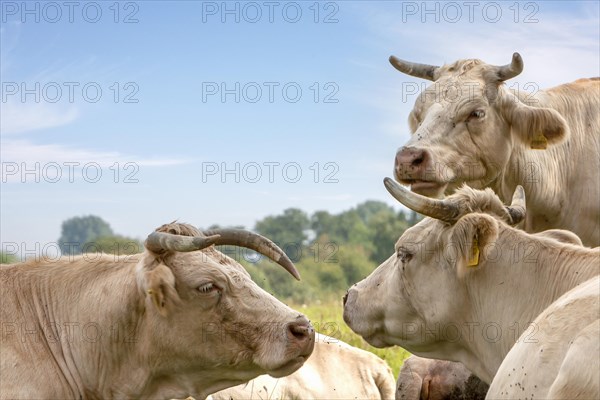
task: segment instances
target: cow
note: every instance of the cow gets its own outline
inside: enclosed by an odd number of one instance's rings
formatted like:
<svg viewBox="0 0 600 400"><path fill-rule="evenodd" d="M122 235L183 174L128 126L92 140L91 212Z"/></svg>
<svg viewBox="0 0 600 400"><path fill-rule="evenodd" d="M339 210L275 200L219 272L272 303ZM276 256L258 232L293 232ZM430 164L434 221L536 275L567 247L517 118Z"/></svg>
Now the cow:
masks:
<svg viewBox="0 0 600 400"><path fill-rule="evenodd" d="M433 198L449 194L464 183L474 188L491 188L507 203L518 184L523 186L529 203L524 229L529 232L538 232L553 228L565 229L576 233L586 246L600 246L600 116L600 78L582 79L546 90L538 90L532 94L526 91L507 88L503 82L518 75L523 69L523 59L518 53L514 53L510 64L502 66L489 65L477 59L464 59L441 67L404 61L392 56L389 61L398 70L409 75L434 81L418 97L409 116L411 139L397 150L395 159L394 175L397 181L410 186L412 191Z"/></svg>
<svg viewBox="0 0 600 400"><path fill-rule="evenodd" d="M279 377L294 373L310 355L314 346L314 330L305 316L291 309L258 287L240 264L215 249L212 245L230 245L246 247L268 256L299 280L299 274L285 253L268 239L246 230L220 229L202 232L189 224L171 223L161 226L147 237L143 253L120 257L100 254L65 257L53 261L39 258L1 268L1 297L2 350L0 376L0 398L5 399L62 398L94 399L157 398L184 398L190 395L201 400L216 391L245 382L264 373Z"/></svg>
<svg viewBox="0 0 600 400"><path fill-rule="evenodd" d="M359 399L393 399L395 394L395 381L391 369L384 360L369 352L352 346L338 339L317 333L315 346L313 353L300 369L290 375L278 379L264 374L245 384L223 390L212 395L212 400L229 400L262 399L278 400L289 399L338 399L342 400Z"/></svg>
<svg viewBox="0 0 600 400"><path fill-rule="evenodd" d="M557 241L555 232L547 238L543 234L533 235L512 227L522 221L526 212L524 190L519 185L515 191L512 206L505 206L491 189L479 190L464 186L443 200L433 199L412 192L386 177L385 185L392 195L407 207L428 216L403 234L396 244L395 253L369 276L349 289L344 299L344 319L350 328L376 347L398 345L419 356L460 362L482 380L489 384L509 350L524 331L531 335L529 324L548 306L562 294L600 273L600 248L594 249Z"/></svg>
<svg viewBox="0 0 600 400"><path fill-rule="evenodd" d="M484 400L489 386L475 376L460 363L443 360L429 359L412 355L405 360L400 371L397 383L396 400L457 400L461 399L478 400Z"/></svg>
<svg viewBox="0 0 600 400"><path fill-rule="evenodd" d="M490 399L512 399L524 397L534 399L600 399L600 277L596 276L560 297L535 319L534 324L536 328L535 341L522 338L512 348L501 365L490 387L488 395Z"/></svg>

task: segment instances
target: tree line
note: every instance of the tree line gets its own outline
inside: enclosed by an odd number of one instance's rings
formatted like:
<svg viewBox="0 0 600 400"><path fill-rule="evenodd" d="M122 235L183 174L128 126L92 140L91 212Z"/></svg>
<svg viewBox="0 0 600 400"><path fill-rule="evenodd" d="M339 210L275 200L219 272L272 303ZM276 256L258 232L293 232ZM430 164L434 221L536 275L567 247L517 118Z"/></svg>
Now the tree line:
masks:
<svg viewBox="0 0 600 400"><path fill-rule="evenodd" d="M419 218L415 212L396 211L385 203L377 201L366 201L351 209L335 214L324 211L317 211L310 215L298 208L290 208L277 215L268 216L256 222L253 230L269 238L281 247L295 264L302 276L302 282L295 281L283 270L269 260L249 250L221 245L220 250L244 265L252 277L258 284L278 297L295 302L310 302L318 299L327 300L340 295L351 285L367 276L379 264L393 254L395 242L406 229L416 223ZM140 253L144 247L140 240L115 233L107 222L98 216L90 215L70 218L62 223L58 244L63 255L72 255L101 252L120 255ZM2 253L2 263L17 262L15 258ZM217 224L208 228L218 228Z"/></svg>

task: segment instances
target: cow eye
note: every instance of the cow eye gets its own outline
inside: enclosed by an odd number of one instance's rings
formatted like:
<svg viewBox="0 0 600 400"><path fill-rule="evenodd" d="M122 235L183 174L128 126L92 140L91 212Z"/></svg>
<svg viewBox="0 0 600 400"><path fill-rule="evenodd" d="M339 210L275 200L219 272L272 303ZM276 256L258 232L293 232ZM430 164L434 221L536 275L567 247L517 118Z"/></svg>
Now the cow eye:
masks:
<svg viewBox="0 0 600 400"><path fill-rule="evenodd" d="M471 112L470 117L471 118L475 118L480 119L484 117L485 115L485 111L483 110L478 109Z"/></svg>
<svg viewBox="0 0 600 400"><path fill-rule="evenodd" d="M214 283L210 282L208 283L206 283L198 287L198 291L203 294L207 294L211 293L216 290L218 290L218 288Z"/></svg>
<svg viewBox="0 0 600 400"><path fill-rule="evenodd" d="M401 249L398 250L397 255L398 259L403 263L407 263L408 262L412 259L413 255L413 254L401 248Z"/></svg>

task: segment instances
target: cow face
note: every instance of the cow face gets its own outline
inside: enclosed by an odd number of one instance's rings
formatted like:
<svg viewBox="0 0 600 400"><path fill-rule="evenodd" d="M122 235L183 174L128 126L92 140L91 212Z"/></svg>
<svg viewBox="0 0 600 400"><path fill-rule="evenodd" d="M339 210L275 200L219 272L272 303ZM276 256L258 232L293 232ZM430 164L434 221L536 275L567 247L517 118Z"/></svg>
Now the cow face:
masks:
<svg viewBox="0 0 600 400"><path fill-rule="evenodd" d="M350 327L372 345L378 347L400 345L410 351L424 352L439 345L438 336L426 333L437 331L439 326L449 326L452 322L452 316L465 309L466 290L461 281L461 275L467 267L469 251L468 243L478 239L480 249L483 241L493 240L497 230L495 219L483 214L474 214L461 218L454 227L429 217L405 232L396 244L394 254L384 262L368 277L351 288L347 294L343 317Z"/></svg>
<svg viewBox="0 0 600 400"><path fill-rule="evenodd" d="M314 346L314 330L304 315L289 308L256 285L241 265L213 248L196 249L214 244L226 244L219 239L229 239L224 232L207 237L189 225L169 224L158 229L159 237L150 236L146 243L147 249L137 267L137 279L147 315L146 335L148 351L165 371L179 371L177 380L186 380L186 373L194 385L214 391L247 381L265 372L278 378L296 371L310 355ZM258 249L269 256L264 245L273 246L272 242L258 243L260 236L253 234L246 247ZM178 240L186 239L208 241L200 245L196 243L190 247L180 242L165 249L169 235ZM286 257L278 248L272 247L281 257ZM231 240L227 244L244 245Z"/></svg>
<svg viewBox="0 0 600 400"><path fill-rule="evenodd" d="M410 192L388 179L385 184L411 199L404 204L434 215L436 208L444 219L426 218L405 232L396 243L394 254L384 262L368 277L350 288L344 300L344 319L351 328L376 347L399 345L410 351L423 353L443 347L440 343L447 339L442 335L431 334L443 327L452 326L454 316L468 313L469 308L467 288L464 282L465 276L485 267L486 261L499 233L499 219L517 223L524 217L524 200L522 188L518 189L511 207L505 207L490 189L478 191L465 187L458 190L456 194L442 201L428 199ZM411 200L427 201L419 205Z"/></svg>
<svg viewBox="0 0 600 400"><path fill-rule="evenodd" d="M536 107L536 100L530 95L520 97L504 87L503 81L520 73L523 66L521 58L516 52L510 65L499 67L486 64L479 60L463 60L441 67L410 63L392 57L390 60L395 67L403 72L435 81L418 98L409 116L409 125L413 137L396 153L394 176L399 182L411 186L412 191L431 197L441 197L444 192L449 193L465 182L471 187L480 188L488 186L503 173L516 146L539 149L563 139L567 132L566 122L560 114L552 109Z"/></svg>

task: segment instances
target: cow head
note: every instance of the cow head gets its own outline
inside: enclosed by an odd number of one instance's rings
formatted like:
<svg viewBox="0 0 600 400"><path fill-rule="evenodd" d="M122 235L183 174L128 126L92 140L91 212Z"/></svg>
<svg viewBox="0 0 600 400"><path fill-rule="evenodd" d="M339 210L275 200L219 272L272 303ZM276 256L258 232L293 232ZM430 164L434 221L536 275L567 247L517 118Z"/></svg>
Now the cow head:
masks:
<svg viewBox="0 0 600 400"><path fill-rule="evenodd" d="M386 177L385 184L389 191L407 207L429 216L405 232L396 243L395 253L385 261L368 277L350 288L344 299L344 319L351 328L376 347L398 345L424 356L433 349L443 348L445 338L427 333L453 323L454 316L469 313L467 279L472 279L485 269L490 253L495 250L492 245L498 236L501 225L507 223L518 224L525 217L525 201L523 188L519 186L515 192L512 206L504 206L491 189L475 190L465 186L444 200L431 199L411 192Z"/></svg>
<svg viewBox="0 0 600 400"><path fill-rule="evenodd" d="M186 393L205 396L220 389L244 382L264 373L277 377L288 375L298 369L310 355L314 346L314 330L304 315L291 309L257 286L240 264L216 250L210 245L231 245L247 247L267 256L282 266L299 280L298 272L283 251L269 240L259 235L244 230L222 229L202 232L187 224L171 223L160 227L148 237L145 243L146 250L136 267L137 284L140 291L145 319L141 333L146 350L147 363L152 366L154 376L164 375L164 382L178 381L178 385L188 389Z"/></svg>
<svg viewBox="0 0 600 400"><path fill-rule="evenodd" d="M429 80L433 82L418 98L409 116L409 125L413 137L396 153L394 176L399 182L411 186L411 190L429 197L441 197L444 192L450 193L464 182L475 188L485 188L501 176L516 146L537 149L545 148L547 144L557 143L565 137L568 131L564 118L553 109L536 107L536 98L527 99L504 88L504 81L517 75L523 70L523 62L519 53L514 53L511 64L503 66L493 66L476 59L461 60L441 67L407 62L392 56L390 61L394 67L404 73Z"/></svg>

